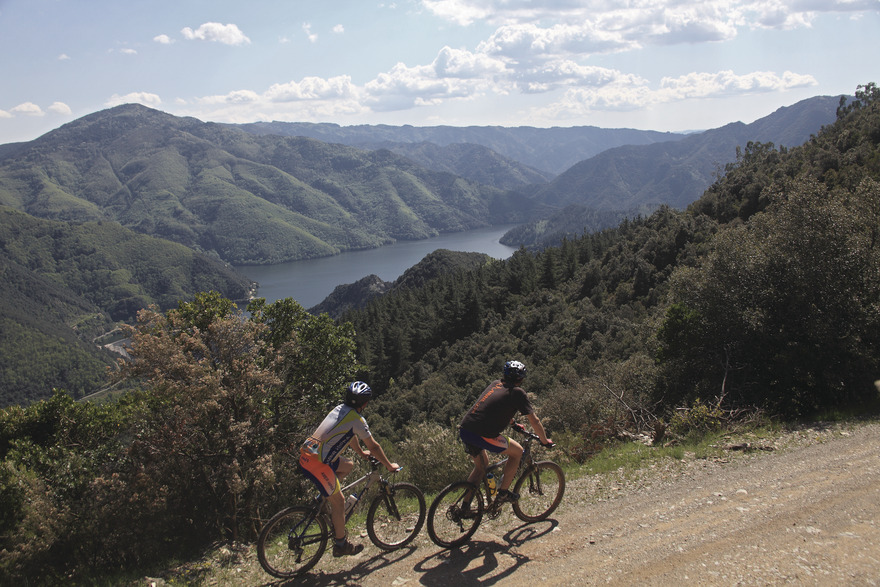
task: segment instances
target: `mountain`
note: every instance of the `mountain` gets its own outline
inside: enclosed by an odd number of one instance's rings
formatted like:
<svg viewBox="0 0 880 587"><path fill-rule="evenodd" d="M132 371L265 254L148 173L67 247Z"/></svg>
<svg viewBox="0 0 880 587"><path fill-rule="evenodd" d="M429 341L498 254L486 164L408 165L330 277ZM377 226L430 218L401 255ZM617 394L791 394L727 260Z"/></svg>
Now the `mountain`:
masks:
<svg viewBox="0 0 880 587"><path fill-rule="evenodd" d="M615 226L621 218L648 213L662 204L681 209L697 199L750 142L772 143L778 146L799 146L826 125L834 122L840 97L821 96L812 98L781 109L750 124L738 122L673 141L641 146L631 145L610 149L577 164L547 184L520 191L544 208L556 210L507 233L502 242L536 248L556 245L565 237L577 237L587 230L598 230Z"/></svg>
<svg viewBox="0 0 880 587"><path fill-rule="evenodd" d="M524 126L518 127L478 126L461 127L443 126L426 127L377 125L342 126L330 123L283 122L257 122L237 126L252 133L310 137L326 142L339 143L366 149L386 148L418 160L417 152L423 143L431 143L441 147L457 144L482 145L506 158L555 176L580 161L590 158L607 149L624 145L641 145L680 140L684 134L628 129L606 129L589 126L540 128Z"/></svg>
<svg viewBox="0 0 880 587"><path fill-rule="evenodd" d="M371 152L301 137L259 136L229 126L176 117L138 105L125 105L88 115L32 141L3 149L0 159L0 204L42 218L72 221L112 220L140 233L172 240L234 264L269 263L331 255L341 251L375 247L398 240L420 239L446 232L457 232L498 222L511 222L523 207L508 205L516 196L445 173L430 171L385 149Z"/></svg>
<svg viewBox="0 0 880 587"><path fill-rule="evenodd" d="M501 189L512 189L533 184L543 184L554 178L555 174L538 170L504 156L484 146L470 143L459 143L442 146L427 142L420 143L389 145L388 149L409 159L426 168L455 174L475 182Z"/></svg>
<svg viewBox="0 0 880 587"><path fill-rule="evenodd" d="M93 392L106 383L106 367L113 363L113 357L99 345L98 339L122 320L133 320L137 311L152 304L166 310L202 291L215 290L232 300L246 299L252 284L223 263L175 243L135 233L114 222L107 221L76 223L41 219L0 206L0 295L4 301L0 322L0 405L29 402L49 396L53 388L63 388L78 397Z"/></svg>
<svg viewBox="0 0 880 587"><path fill-rule="evenodd" d="M750 124L737 122L686 137L680 140L641 146L631 145L609 149L572 167L548 184L539 188L533 197L542 203L560 208L572 204L607 210L624 210L646 205L665 204L682 209L698 198L727 164L736 160L737 149L745 147L749 142L772 142L777 146L798 147L825 125L834 122L840 97L821 96L808 99L778 110Z"/></svg>
<svg viewBox="0 0 880 587"><path fill-rule="evenodd" d="M331 294L319 304L309 309L312 314L328 313L332 318L339 318L348 311L363 308L373 299L391 292L407 288L417 288L436 278L461 270L473 270L489 262L492 258L482 253L462 252L439 249L424 257L419 263L408 269L396 280L387 282L373 274L363 278L352 284L338 285Z"/></svg>

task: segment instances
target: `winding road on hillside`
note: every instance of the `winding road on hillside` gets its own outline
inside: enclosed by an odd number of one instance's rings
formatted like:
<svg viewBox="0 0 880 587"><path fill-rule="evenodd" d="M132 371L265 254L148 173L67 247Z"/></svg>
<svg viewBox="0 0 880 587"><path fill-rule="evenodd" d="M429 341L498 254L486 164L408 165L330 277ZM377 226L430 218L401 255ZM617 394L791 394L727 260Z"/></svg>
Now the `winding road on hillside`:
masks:
<svg viewBox="0 0 880 587"><path fill-rule="evenodd" d="M658 464L627 479L589 478L569 482L564 503L551 521L525 525L508 515L483 527L465 548L450 551L436 548L422 531L414 548L385 555L370 545L355 559L333 559L328 553L309 576L292 584L388 586L555 585L880 585L880 423L855 426L816 427L789 433L750 450L729 450L725 456L709 459L686 458Z"/></svg>

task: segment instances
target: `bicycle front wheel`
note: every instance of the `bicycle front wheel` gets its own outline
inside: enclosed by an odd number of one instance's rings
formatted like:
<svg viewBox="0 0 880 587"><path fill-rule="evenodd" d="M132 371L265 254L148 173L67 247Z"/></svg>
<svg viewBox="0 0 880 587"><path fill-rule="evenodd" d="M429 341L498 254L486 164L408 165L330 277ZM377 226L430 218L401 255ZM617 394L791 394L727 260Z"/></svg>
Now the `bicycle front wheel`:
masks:
<svg viewBox="0 0 880 587"><path fill-rule="evenodd" d="M329 534L328 526L323 516L315 514L313 508L302 506L294 506L283 510L274 515L262 528L257 543L257 553L260 564L267 573L277 578L286 579L305 573L315 565L321 557L327 545Z"/></svg>
<svg viewBox="0 0 880 587"><path fill-rule="evenodd" d="M565 490L565 480L562 468L549 460L536 463L527 469L520 477L515 484L514 491L519 494L519 500L513 503L514 513L522 520L528 522L539 521L545 519L557 508L561 501Z"/></svg>
<svg viewBox="0 0 880 587"><path fill-rule="evenodd" d="M482 495L476 486L466 481L460 481L451 484L442 490L433 501L428 512L428 533L433 542L439 546L447 548L457 547L465 543L476 531L482 519L484 508Z"/></svg>
<svg viewBox="0 0 880 587"><path fill-rule="evenodd" d="M424 524L426 513L426 503L422 491L414 485L407 483L397 483L386 487L371 503L367 514L366 525L370 539L379 548L390 551L404 547L414 539Z"/></svg>

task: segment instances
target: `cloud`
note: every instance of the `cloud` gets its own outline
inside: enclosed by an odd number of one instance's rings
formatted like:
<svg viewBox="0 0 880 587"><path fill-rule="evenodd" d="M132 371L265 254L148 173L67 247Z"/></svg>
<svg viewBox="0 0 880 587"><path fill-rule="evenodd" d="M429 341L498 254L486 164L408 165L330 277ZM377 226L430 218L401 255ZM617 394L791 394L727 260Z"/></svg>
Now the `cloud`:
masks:
<svg viewBox="0 0 880 587"><path fill-rule="evenodd" d="M675 78L663 78L657 96L664 101L749 94L786 90L817 85L817 81L812 76L797 74L786 71L780 76L772 72L761 71L738 76L729 70L714 73L692 73Z"/></svg>
<svg viewBox="0 0 880 587"><path fill-rule="evenodd" d="M332 28L332 32L335 34L343 34L345 31L344 26L341 24L337 24Z"/></svg>
<svg viewBox="0 0 880 587"><path fill-rule="evenodd" d="M498 35L507 27L517 30L524 26L532 26L543 31L551 38L557 35L552 31L561 27L582 31L574 35L585 40L606 41L618 40L624 49L629 42L632 48L643 43L671 44L729 40L735 37L739 28L771 28L786 29L808 27L819 13L858 13L878 10L877 0L677 0L673 2L660 2L656 0L548 0L540 3L529 0L421 0L422 6L435 16L462 26L469 26L479 21L499 27Z"/></svg>
<svg viewBox="0 0 880 587"><path fill-rule="evenodd" d="M234 24L224 24L213 22L208 22L201 25L198 29L194 30L190 27L186 27L180 31L186 40L199 40L217 42L229 45L235 45L248 44L252 41Z"/></svg>
<svg viewBox="0 0 880 587"><path fill-rule="evenodd" d="M24 102L12 108L8 111L0 111L0 118L12 118L18 115L30 117L42 117L46 115L46 111L36 104L32 102ZM71 110L65 103L55 101L46 110L52 114L67 115L73 114Z"/></svg>
<svg viewBox="0 0 880 587"><path fill-rule="evenodd" d="M435 105L450 99L471 99L488 92L505 93L509 90L508 72L504 63L487 55L444 47L431 64L411 67L399 62L388 72L380 74L364 86L364 104L376 111L393 111L419 106Z"/></svg>
<svg viewBox="0 0 880 587"><path fill-rule="evenodd" d="M16 115L20 114L27 116L44 116L44 113L40 107L32 102L26 102L16 106L11 109L11 114Z"/></svg>
<svg viewBox="0 0 880 587"><path fill-rule="evenodd" d="M162 44L171 44L175 42L171 39L167 34L161 34L154 37L152 41Z"/></svg>
<svg viewBox="0 0 880 587"><path fill-rule="evenodd" d="M574 55L583 56L620 51L636 48L639 44L614 31L608 32L597 29L588 23L576 26L562 24L549 27L543 27L532 24L519 24L500 27L489 38L478 46L477 51L522 64Z"/></svg>
<svg viewBox="0 0 880 587"><path fill-rule="evenodd" d="M129 103L138 103L153 108L157 108L162 102L159 96L155 94L146 92L134 92L123 95L113 94L110 99L105 102L106 106L111 107Z"/></svg>
<svg viewBox="0 0 880 587"><path fill-rule="evenodd" d="M318 35L311 32L311 23L302 23L302 29L306 35L307 39L312 43L316 43L318 39Z"/></svg>
<svg viewBox="0 0 880 587"><path fill-rule="evenodd" d="M472 2L459 0L423 0L422 3L428 10L441 18L450 20L460 25L465 26L469 25L478 20L486 20L492 13L491 6L487 9L479 5L485 3Z"/></svg>
<svg viewBox="0 0 880 587"><path fill-rule="evenodd" d="M72 111L68 105L62 102L55 101L46 109L54 114L67 115L71 115Z"/></svg>
<svg viewBox="0 0 880 587"><path fill-rule="evenodd" d="M137 51L133 49L129 48L125 48L120 50L121 53L128 55L136 55Z"/></svg>
<svg viewBox="0 0 880 587"><path fill-rule="evenodd" d="M357 98L359 91L348 76L339 76L327 79L315 77L307 77L298 82L293 81L283 84L273 84L264 95L269 102L289 102L309 100L345 99Z"/></svg>
<svg viewBox="0 0 880 587"><path fill-rule="evenodd" d="M57 59L60 61L64 61L72 59L66 54L63 53L59 55Z"/></svg>
<svg viewBox="0 0 880 587"><path fill-rule="evenodd" d="M667 103L698 99L724 98L751 94L781 91L817 85L817 81L811 76L786 71L781 75L771 72L754 72L740 75L728 70L712 73L696 72L674 78L662 78L658 89L652 89L647 79L607 69L604 77L596 77L594 83L585 87L580 86L566 90L560 99L546 107L535 110L535 114L545 119L557 119L578 118L592 112L603 111L631 111Z"/></svg>

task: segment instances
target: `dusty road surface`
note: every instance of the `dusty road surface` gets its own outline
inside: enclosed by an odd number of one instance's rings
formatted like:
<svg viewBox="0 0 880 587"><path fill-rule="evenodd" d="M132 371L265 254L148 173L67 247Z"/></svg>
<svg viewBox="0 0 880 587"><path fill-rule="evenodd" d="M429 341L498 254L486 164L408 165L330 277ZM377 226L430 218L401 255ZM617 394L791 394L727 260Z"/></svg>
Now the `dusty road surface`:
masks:
<svg viewBox="0 0 880 587"><path fill-rule="evenodd" d="M362 537L367 549L354 558L333 559L328 552L306 578L276 585L450 586L493 585L503 586L650 585L880 585L880 423L851 426L816 427L782 435L745 451L730 451L711 459L670 459L629 478L589 478L569 482L563 505L549 521L525 525L510 514L484 525L469 544L459 550L444 550L432 545L423 529L413 548L384 555ZM249 552L239 564L215 576L213 583L272 584Z"/></svg>

